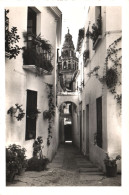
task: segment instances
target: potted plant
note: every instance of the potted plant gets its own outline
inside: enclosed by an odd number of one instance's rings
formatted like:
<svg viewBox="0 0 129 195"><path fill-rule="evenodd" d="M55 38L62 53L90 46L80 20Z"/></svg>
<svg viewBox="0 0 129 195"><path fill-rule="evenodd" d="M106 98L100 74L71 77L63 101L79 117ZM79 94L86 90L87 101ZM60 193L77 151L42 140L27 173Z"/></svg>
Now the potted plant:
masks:
<svg viewBox="0 0 129 195"><path fill-rule="evenodd" d="M105 157L104 162L106 169L106 176L109 177L115 177L117 174L117 163L116 163L118 159L119 161L121 158L121 156L119 155L116 156L116 158L110 158L107 152L106 154L106 159Z"/></svg>
<svg viewBox="0 0 129 195"><path fill-rule="evenodd" d="M51 119L52 115L50 111L49 110L45 110L43 113L44 120L45 119Z"/></svg>
<svg viewBox="0 0 129 195"><path fill-rule="evenodd" d="M14 144L10 145L10 146L6 148L6 181L12 182L14 179L16 174L20 175L25 168L26 168L27 164L26 158L25 154L26 150L25 148L21 148L21 146Z"/></svg>
<svg viewBox="0 0 129 195"><path fill-rule="evenodd" d="M38 114L42 113L37 109L38 108L31 110L28 111L27 116L28 118L35 119L36 118L37 120Z"/></svg>
<svg viewBox="0 0 129 195"><path fill-rule="evenodd" d="M41 144L43 144L43 140L41 136L38 136L40 137L36 137L38 138L34 140L33 147L33 157L28 160L27 172L28 171L41 171L45 169L48 162L49 162L47 158L44 155L43 157L43 152L42 150L44 146Z"/></svg>
<svg viewBox="0 0 129 195"><path fill-rule="evenodd" d="M97 20L96 24L93 24L92 27L92 31L88 31L86 35L86 37L92 39L93 43L93 48L94 50L96 46L100 37L102 34L102 19L100 15L97 19Z"/></svg>

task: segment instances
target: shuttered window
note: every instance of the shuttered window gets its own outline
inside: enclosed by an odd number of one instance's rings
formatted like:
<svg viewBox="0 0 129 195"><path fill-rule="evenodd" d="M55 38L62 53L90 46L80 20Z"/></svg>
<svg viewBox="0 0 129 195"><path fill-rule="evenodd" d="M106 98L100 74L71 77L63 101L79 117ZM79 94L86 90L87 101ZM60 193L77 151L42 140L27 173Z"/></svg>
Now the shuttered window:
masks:
<svg viewBox="0 0 129 195"><path fill-rule="evenodd" d="M27 99L26 114L26 131L25 140L35 139L36 137L36 117L34 118L30 117L30 113L37 109L37 93L36 91L28 90L27 91Z"/></svg>

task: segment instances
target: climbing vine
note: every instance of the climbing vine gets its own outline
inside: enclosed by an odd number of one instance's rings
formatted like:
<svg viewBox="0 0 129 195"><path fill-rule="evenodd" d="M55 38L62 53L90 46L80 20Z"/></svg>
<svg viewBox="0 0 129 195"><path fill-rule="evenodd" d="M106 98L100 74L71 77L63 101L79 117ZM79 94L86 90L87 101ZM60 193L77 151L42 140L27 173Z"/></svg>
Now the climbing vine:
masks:
<svg viewBox="0 0 129 195"><path fill-rule="evenodd" d="M52 130L51 132L52 128L52 124L54 120L55 112L55 107L53 99L54 98L53 89L53 85L51 84L46 83L48 95L48 102L49 110L44 111L43 116L44 114L44 119L48 119L48 134L47 143L48 147L50 144L50 140L52 137Z"/></svg>
<svg viewBox="0 0 129 195"><path fill-rule="evenodd" d="M19 51L23 48L21 48L17 45L17 41L18 43L20 38L19 35L17 33L17 27L12 27L10 32L9 30L9 17L8 19L7 15L9 12L10 11L5 9L5 53L6 51L8 55L5 56L10 59L14 58L15 59L18 55L21 52Z"/></svg>
<svg viewBox="0 0 129 195"><path fill-rule="evenodd" d="M110 92L114 95L114 99L116 99L117 103L119 103L121 108L122 96L121 91L117 88L121 86L121 72L122 74L121 65L121 58L122 60L121 52L119 52L123 49L120 47L119 48L117 47L122 38L123 37L120 37L111 44L107 50L107 55L105 59L105 65L104 74L102 78L99 74L98 76L98 70L100 67L101 66L97 66L92 70L88 73L89 78L92 75L96 76L98 79L102 84L106 84Z"/></svg>

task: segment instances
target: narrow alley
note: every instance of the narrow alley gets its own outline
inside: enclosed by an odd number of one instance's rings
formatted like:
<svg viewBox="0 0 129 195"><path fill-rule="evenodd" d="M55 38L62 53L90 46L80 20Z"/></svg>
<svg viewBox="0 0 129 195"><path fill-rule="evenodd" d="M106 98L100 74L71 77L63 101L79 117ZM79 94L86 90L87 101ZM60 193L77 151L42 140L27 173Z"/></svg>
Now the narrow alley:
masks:
<svg viewBox="0 0 129 195"><path fill-rule="evenodd" d="M79 7L70 6L66 2L65 6L43 6L5 7L5 73L6 103L4 111L6 113L5 120L6 125L5 129L6 135L6 181L7 186L121 186L121 175L122 171L121 162L121 144L122 130L121 126L122 96L122 83L121 79L122 71L122 11L121 6L94 6L82 5Z"/></svg>
<svg viewBox="0 0 129 195"><path fill-rule="evenodd" d="M47 170L39 172L30 172L28 171L24 173L20 176L17 175L13 183L9 184L8 182L7 186L120 186L121 184L121 177L119 174L114 178L115 177L110 178L106 177L103 172L102 172L87 159L87 158L80 154L79 150L69 142L68 143L62 144L59 148L52 162L48 164L47 169Z"/></svg>

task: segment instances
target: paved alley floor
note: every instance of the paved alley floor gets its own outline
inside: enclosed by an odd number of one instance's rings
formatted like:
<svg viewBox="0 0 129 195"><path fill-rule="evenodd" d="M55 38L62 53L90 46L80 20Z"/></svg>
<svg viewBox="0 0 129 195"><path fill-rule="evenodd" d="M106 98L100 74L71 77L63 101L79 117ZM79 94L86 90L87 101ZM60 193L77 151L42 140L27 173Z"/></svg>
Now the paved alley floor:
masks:
<svg viewBox="0 0 129 195"><path fill-rule="evenodd" d="M17 176L12 184L8 183L7 186L121 186L121 176L117 174L117 177L108 178L95 166L85 157L79 153L79 150L70 143L65 144L61 145L60 146L55 157L52 162L48 164L47 169L47 170L39 172L33 172L27 171L20 176Z"/></svg>

